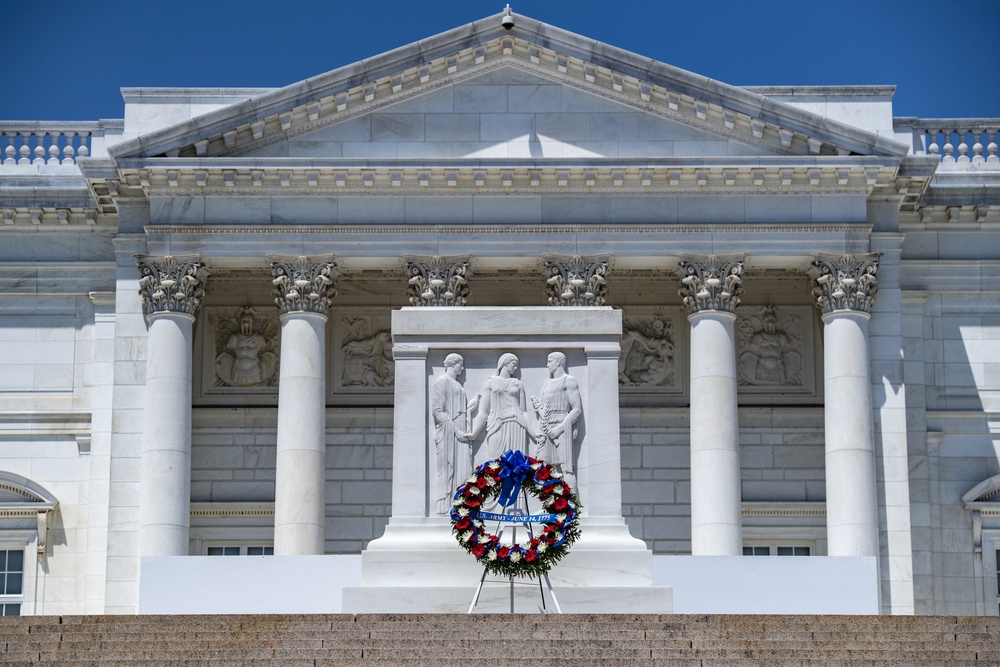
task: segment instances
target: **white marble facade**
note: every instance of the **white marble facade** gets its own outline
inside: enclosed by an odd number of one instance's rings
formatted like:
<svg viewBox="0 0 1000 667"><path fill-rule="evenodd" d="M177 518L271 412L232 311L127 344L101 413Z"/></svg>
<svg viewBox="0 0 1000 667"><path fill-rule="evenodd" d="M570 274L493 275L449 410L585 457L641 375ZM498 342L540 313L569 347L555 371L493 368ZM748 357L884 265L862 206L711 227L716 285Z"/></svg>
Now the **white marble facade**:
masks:
<svg viewBox="0 0 1000 667"><path fill-rule="evenodd" d="M617 467L607 472L621 497L593 487L583 504L619 517L649 553L723 555L786 549L877 557L883 613L997 614L1000 531L1000 165L996 145L997 121L894 118L888 86L736 88L520 17L508 32L496 16L279 89L126 89L124 121L0 124L0 548L24 551L23 613L134 613L138 607L140 554L206 555L209 549L274 549L285 554L360 554L401 515L400 493L426 499L427 486L407 490L393 469L401 427L397 387L412 371L392 329L402 307L500 313L484 344L481 321L445 352L466 350L466 390L474 394L490 354L519 348L539 390L547 353L567 347L558 326L531 345L504 327L504 311L620 310L620 352L601 361L606 384L617 380ZM568 368L585 378L586 347L568 347Z"/></svg>

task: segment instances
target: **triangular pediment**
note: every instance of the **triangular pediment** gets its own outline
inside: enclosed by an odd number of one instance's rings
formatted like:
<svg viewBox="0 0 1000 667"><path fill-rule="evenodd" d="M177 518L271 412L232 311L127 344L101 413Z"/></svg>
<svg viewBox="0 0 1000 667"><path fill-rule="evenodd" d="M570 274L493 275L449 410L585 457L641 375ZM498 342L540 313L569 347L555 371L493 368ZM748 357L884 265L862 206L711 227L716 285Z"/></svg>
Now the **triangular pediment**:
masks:
<svg viewBox="0 0 1000 667"><path fill-rule="evenodd" d="M597 156L603 157L772 156L896 156L905 154L906 146L800 109L581 37L518 15L515 30L503 31L497 15L373 58L262 95L114 147L110 152L120 163L149 158L287 157L294 158L552 157Z"/></svg>
<svg viewBox="0 0 1000 667"><path fill-rule="evenodd" d="M550 158L598 157L603 158L660 158L702 156L771 155L767 149L707 130L572 85L556 77L546 77L508 62L474 76L459 79L428 92L380 106L365 113L247 151L241 156L260 158Z"/></svg>

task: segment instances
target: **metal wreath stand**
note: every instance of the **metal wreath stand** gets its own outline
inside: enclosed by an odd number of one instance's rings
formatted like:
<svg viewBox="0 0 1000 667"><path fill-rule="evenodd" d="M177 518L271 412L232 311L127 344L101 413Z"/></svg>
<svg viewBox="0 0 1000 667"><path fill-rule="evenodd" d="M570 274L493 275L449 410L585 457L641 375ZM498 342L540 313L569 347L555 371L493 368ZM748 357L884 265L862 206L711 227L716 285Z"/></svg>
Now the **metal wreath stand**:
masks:
<svg viewBox="0 0 1000 667"><path fill-rule="evenodd" d="M512 543L517 543L517 526L524 526L527 530L530 539L534 537L531 524L534 520L527 510L527 492L522 488L516 502L509 506L503 506L500 515L490 515L490 519L496 517L498 522L496 535L501 538L508 524L512 527ZM542 583L543 577L557 614L563 614L546 571L538 578L539 593L542 606L542 613L548 613ZM487 574L484 568L467 614L472 614L478 603ZM510 613L514 614L514 602L515 578L512 574L509 578L510 606Z"/></svg>

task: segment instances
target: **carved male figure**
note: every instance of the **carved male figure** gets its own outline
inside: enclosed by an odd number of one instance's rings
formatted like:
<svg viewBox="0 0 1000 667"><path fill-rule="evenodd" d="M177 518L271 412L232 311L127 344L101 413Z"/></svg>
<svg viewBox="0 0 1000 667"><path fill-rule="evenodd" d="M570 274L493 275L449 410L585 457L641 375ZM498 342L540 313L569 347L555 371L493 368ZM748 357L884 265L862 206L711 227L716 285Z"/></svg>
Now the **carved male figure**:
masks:
<svg viewBox="0 0 1000 667"><path fill-rule="evenodd" d="M540 398L532 397L532 404L539 417L540 426L536 448L536 457L559 466L564 475L570 477L571 487L575 482L573 459L573 444L577 432L576 425L582 413L582 398L577 380L566 372L566 356L560 352L552 352L547 359L547 369L551 377L543 386Z"/></svg>
<svg viewBox="0 0 1000 667"><path fill-rule="evenodd" d="M435 424L436 482L436 514L446 514L451 510L452 495L457 487L470 475L473 468L472 450L468 430L468 413L476 407L468 404L465 391L458 378L464 370L464 359L460 354L451 353L444 359L445 372L435 380L431 395L431 412Z"/></svg>
<svg viewBox="0 0 1000 667"><path fill-rule="evenodd" d="M240 315L240 330L229 337L226 346L226 351L218 355L216 363L216 373L221 380L231 386L254 386L269 378L275 371L277 364L277 356L269 350L270 345L264 336L254 331L253 326L256 313L253 308L242 308Z"/></svg>
<svg viewBox="0 0 1000 667"><path fill-rule="evenodd" d="M522 382L517 376L519 368L519 358L511 353L505 353L499 358L495 374L486 380L481 397L481 410L476 416L470 435L473 439L479 434L485 424L487 428L486 441L489 458L497 458L509 450L525 452L530 432L525 393Z"/></svg>

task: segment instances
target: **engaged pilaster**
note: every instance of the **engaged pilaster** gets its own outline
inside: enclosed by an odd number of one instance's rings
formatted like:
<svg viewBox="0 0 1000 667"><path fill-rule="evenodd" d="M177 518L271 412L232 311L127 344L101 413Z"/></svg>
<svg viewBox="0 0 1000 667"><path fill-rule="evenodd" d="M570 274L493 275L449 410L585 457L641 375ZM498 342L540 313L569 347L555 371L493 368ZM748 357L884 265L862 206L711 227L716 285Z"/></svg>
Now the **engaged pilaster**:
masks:
<svg viewBox="0 0 1000 667"><path fill-rule="evenodd" d="M169 556L188 555L190 522L192 354L192 328L195 313L203 296L207 273L198 256L177 257L136 255L143 308L148 325L147 349L146 396L141 453L141 473L139 517L139 551L141 556Z"/></svg>
<svg viewBox="0 0 1000 667"><path fill-rule="evenodd" d="M405 256L408 280L407 295L411 306L465 306L469 293L468 281L469 273L469 256L443 257L439 256L429 257Z"/></svg>
<svg viewBox="0 0 1000 667"><path fill-rule="evenodd" d="M815 254L810 273L814 281L813 294L821 311L824 324L826 489L828 548L829 556L878 556L879 551L872 406L868 341L868 323L877 288L878 254L852 255Z"/></svg>
<svg viewBox="0 0 1000 667"><path fill-rule="evenodd" d="M741 519L741 486L739 458L737 385L735 338L735 309L740 301L744 255L699 256L680 255L681 281L680 294L688 309L691 328L690 404L692 555L742 555Z"/></svg>
<svg viewBox="0 0 1000 667"><path fill-rule="evenodd" d="M601 306L605 304L607 288L608 257L559 256L545 255L545 267L547 279L546 294L550 306Z"/></svg>
<svg viewBox="0 0 1000 667"><path fill-rule="evenodd" d="M336 272L334 255L301 257L269 255L276 303L281 313L281 345L277 434L274 550L276 555L316 555L325 553L325 412L326 402L325 365L325 328L330 300L336 293L334 286Z"/></svg>

